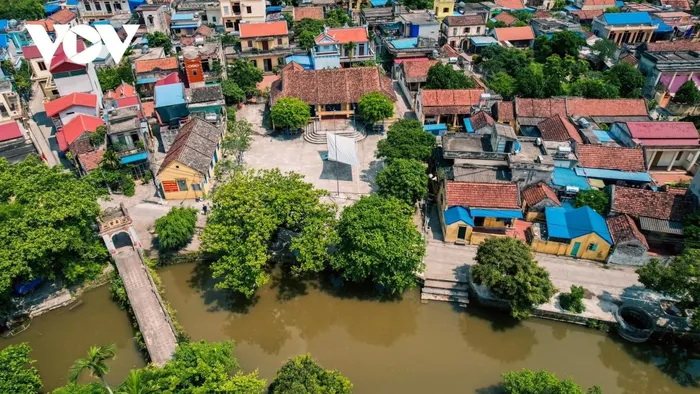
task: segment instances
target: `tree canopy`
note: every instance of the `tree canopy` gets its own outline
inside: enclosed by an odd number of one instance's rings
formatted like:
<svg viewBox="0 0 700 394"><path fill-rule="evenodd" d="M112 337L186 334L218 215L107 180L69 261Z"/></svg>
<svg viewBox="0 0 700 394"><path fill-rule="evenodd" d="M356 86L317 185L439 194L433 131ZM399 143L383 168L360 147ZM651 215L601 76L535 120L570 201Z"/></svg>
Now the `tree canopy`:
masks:
<svg viewBox="0 0 700 394"><path fill-rule="evenodd" d="M229 79L236 83L240 89L242 89L247 95L251 95L257 90L257 84L263 80L263 73L257 67L247 60L239 58L228 64L228 73Z"/></svg>
<svg viewBox="0 0 700 394"><path fill-rule="evenodd" d="M565 30L554 33L550 38L548 35L542 35L536 38L533 48L536 61L543 62L551 55L557 55L561 57L570 56L578 56L579 50L587 44L585 40L579 33L569 30Z"/></svg>
<svg viewBox="0 0 700 394"><path fill-rule="evenodd" d="M506 99L511 99L514 95L516 91L516 79L503 71L499 71L499 72L490 77L486 82L489 88Z"/></svg>
<svg viewBox="0 0 700 394"><path fill-rule="evenodd" d="M592 50L598 53L598 59L603 60L610 58L614 55L618 48L616 43L612 40L605 38L601 38L595 42L591 47Z"/></svg>
<svg viewBox="0 0 700 394"><path fill-rule="evenodd" d="M303 181L303 176L295 173L284 174L277 170L255 172L236 172L229 182L220 186L213 196L213 208L201 237L203 250L213 255L216 260L211 265L213 276L220 279L217 288L227 289L251 298L257 288L267 282L268 276L265 269L270 257L268 249L281 229L286 229L294 235L288 248L294 256L289 264L293 273L317 272L323 269L328 258L328 248L334 240L335 206L319 202L319 198L327 193Z"/></svg>
<svg viewBox="0 0 700 394"><path fill-rule="evenodd" d="M412 159L422 161L427 161L432 155L433 150L436 144L435 138L432 134L425 132L422 125L419 121L410 119L400 119L391 125L387 133L387 138L378 142L377 157L386 159L388 161L398 158Z"/></svg>
<svg viewBox="0 0 700 394"><path fill-rule="evenodd" d="M574 206L578 208L579 207L588 206L603 216L607 215L609 203L609 198L608 194L603 191L599 190L582 190L577 194L574 202Z"/></svg>
<svg viewBox="0 0 700 394"><path fill-rule="evenodd" d="M110 394L112 393L112 390L106 381L105 376L109 371L109 367L106 362L106 361L114 359L116 355L116 345L110 344L111 345L95 346L91 346L87 357L76 360L70 369L68 381L75 384L83 371L88 371L91 376L99 379Z"/></svg>
<svg viewBox="0 0 700 394"><path fill-rule="evenodd" d="M134 76L131 62L128 57L125 57L120 64L112 67L102 68L97 68L97 74L100 85L104 93L105 92L115 89L124 82L133 85L134 83Z"/></svg>
<svg viewBox="0 0 700 394"><path fill-rule="evenodd" d="M325 24L328 26L333 28L353 25L352 20L350 16L347 11L343 8L333 8L326 12Z"/></svg>
<svg viewBox="0 0 700 394"><path fill-rule="evenodd" d="M399 294L416 284L415 275L423 270L424 266L422 260L425 253L425 246L421 236L411 218L413 208L393 197L386 198L375 195L367 197L363 196L359 201L343 210L338 225L338 243L331 259L331 267L339 272L344 279L354 282L370 281L391 294Z"/></svg>
<svg viewBox="0 0 700 394"><path fill-rule="evenodd" d="M0 392L5 393L30 394L39 392L42 386L41 380L38 371L34 366L35 361L30 359L29 356L31 349L29 345L25 343L8 346L0 351Z"/></svg>
<svg viewBox="0 0 700 394"><path fill-rule="evenodd" d="M473 80L467 77L464 72L455 70L451 64L444 64L439 62L429 68L427 75L426 83L424 87L426 89L468 89L475 88L476 86Z"/></svg>
<svg viewBox="0 0 700 394"><path fill-rule="evenodd" d="M307 103L297 98L291 97L282 97L271 107L270 117L275 128L280 128L298 129L306 125L310 119L310 108Z"/></svg>
<svg viewBox="0 0 700 394"><path fill-rule="evenodd" d="M477 264L470 270L475 283L488 287L496 296L509 302L512 316L519 319L529 317L534 306L548 302L555 292L554 287L549 278L548 272L539 266L533 258L530 248L519 240L509 237L501 237L497 238L489 238L478 247L476 258Z"/></svg>
<svg viewBox="0 0 700 394"><path fill-rule="evenodd" d="M387 119L394 116L394 102L381 92L372 92L362 96L358 104L358 108L359 116L368 123L373 124L381 120Z"/></svg>
<svg viewBox="0 0 700 394"><path fill-rule="evenodd" d="M298 356L291 359L278 370L275 378L270 387L269 394L306 393L319 393L347 394L351 393L352 385L350 381L338 372L333 370L326 370L319 366L308 354Z"/></svg>
<svg viewBox="0 0 700 394"><path fill-rule="evenodd" d="M434 4L433 0L405 0L403 3L406 7L412 10L432 9Z"/></svg>
<svg viewBox="0 0 700 394"><path fill-rule="evenodd" d="M544 370L538 371L523 369L519 371L513 371L502 374L503 381L502 386L503 390L508 394L584 394L583 388L570 379L559 380L554 374ZM599 387L593 386L585 392L589 394L601 394L602 392Z"/></svg>
<svg viewBox="0 0 700 394"><path fill-rule="evenodd" d="M180 249L187 245L192 239L194 235L197 218L197 209L186 207L173 207L166 215L160 218L155 221L155 231L158 237L158 246L161 251L172 251Z"/></svg>
<svg viewBox="0 0 700 394"><path fill-rule="evenodd" d="M379 188L379 194L382 196L392 196L412 206L418 201L423 199L428 191L427 185L428 179L425 165L418 160L398 158L391 161L388 166L383 169L378 173L375 181Z"/></svg>
<svg viewBox="0 0 700 394"><path fill-rule="evenodd" d="M172 48L172 42L170 38L164 33L160 31L154 31L156 32L146 34L146 38L150 47L162 47L164 51L166 56L170 55Z"/></svg>
<svg viewBox="0 0 700 394"><path fill-rule="evenodd" d="M76 178L59 167L50 168L33 155L23 161L10 166L5 159L0 159L0 246L0 300L9 296L14 283L34 278L64 278L71 284L95 277L101 272L108 259L107 250L94 230L100 209L97 203L99 191L87 182Z"/></svg>
<svg viewBox="0 0 700 394"><path fill-rule="evenodd" d="M605 79L611 84L619 87L620 96L624 98L634 98L641 97L643 84L644 86L645 79L641 72L632 64L625 62L619 62L610 69L605 72Z"/></svg>
<svg viewBox="0 0 700 394"><path fill-rule="evenodd" d="M688 80L680 86L673 98L672 101L676 103L690 105L696 105L700 103L700 91L697 87L694 81Z"/></svg>
<svg viewBox="0 0 700 394"><path fill-rule="evenodd" d="M43 19L45 16L45 12L43 2L39 0L15 0L13 1L0 1L0 19L33 20Z"/></svg>
<svg viewBox="0 0 700 394"><path fill-rule="evenodd" d="M229 78L221 82L222 93L227 105L232 105L240 103L244 101L246 97L246 93L240 87L233 79Z"/></svg>

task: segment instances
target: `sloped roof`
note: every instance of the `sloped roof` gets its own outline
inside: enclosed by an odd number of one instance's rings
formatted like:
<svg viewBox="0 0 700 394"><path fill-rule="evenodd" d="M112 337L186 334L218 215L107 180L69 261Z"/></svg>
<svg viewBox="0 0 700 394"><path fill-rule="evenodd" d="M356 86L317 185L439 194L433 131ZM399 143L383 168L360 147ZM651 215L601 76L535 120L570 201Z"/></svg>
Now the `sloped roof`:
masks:
<svg viewBox="0 0 700 394"><path fill-rule="evenodd" d="M73 106L82 106L94 108L97 108L97 96L92 94L84 93L72 93L70 94L45 103L44 105L47 117L52 117L58 115L60 112Z"/></svg>
<svg viewBox="0 0 700 394"><path fill-rule="evenodd" d="M537 125L543 139L549 141L567 141L571 139L583 145L583 141L576 128L570 121L560 114L557 114L541 122Z"/></svg>
<svg viewBox="0 0 700 394"><path fill-rule="evenodd" d="M646 52L664 52L687 51L700 51L700 42L691 41L683 40L678 40L674 41L660 41L646 44Z"/></svg>
<svg viewBox="0 0 700 394"><path fill-rule="evenodd" d="M480 97L485 91L482 89L424 89L422 92L422 107L451 107L456 106L463 107L467 107L478 104Z"/></svg>
<svg viewBox="0 0 700 394"><path fill-rule="evenodd" d="M39 20L27 21L25 22L26 24L37 25L43 26L47 32L53 32L54 30L54 23L53 21L48 19L43 19L45 20Z"/></svg>
<svg viewBox="0 0 700 394"><path fill-rule="evenodd" d="M19 125L16 121L11 122L0 125L0 142L2 142L14 139L20 138L23 136Z"/></svg>
<svg viewBox="0 0 700 394"><path fill-rule="evenodd" d="M312 105L322 104L357 103L363 95L372 92L382 92L395 102L396 96L393 88L391 79L381 73L377 67L359 67L336 69L310 70L299 69L295 63L286 67L282 70L280 79L272 83L271 92L273 104L281 97L296 97Z"/></svg>
<svg viewBox="0 0 700 394"><path fill-rule="evenodd" d="M283 20L282 21L258 23L241 23L239 28L240 32L240 38L245 39L245 38L264 37L269 36L288 35L287 22Z"/></svg>
<svg viewBox="0 0 700 394"><path fill-rule="evenodd" d="M294 21L301 21L302 19L306 19L323 20L324 16L323 7L294 7L293 12L294 17Z"/></svg>
<svg viewBox="0 0 700 394"><path fill-rule="evenodd" d="M622 13L604 13L602 17L607 24L612 25L625 25L648 24L652 24L652 20L648 12L626 12Z"/></svg>
<svg viewBox="0 0 700 394"><path fill-rule="evenodd" d="M583 5L586 6L603 6L614 7L615 5L615 0L584 0Z"/></svg>
<svg viewBox="0 0 700 394"><path fill-rule="evenodd" d="M646 172L643 150L638 148L632 148L602 145L579 145L576 150L576 154L578 158L578 166L586 168L604 169L637 172Z"/></svg>
<svg viewBox="0 0 700 394"><path fill-rule="evenodd" d="M690 10L691 8L689 0L660 0L661 5L669 5L674 8L682 10Z"/></svg>
<svg viewBox="0 0 700 394"><path fill-rule="evenodd" d="M495 0L495 4L503 8L518 10L525 9L525 5L524 7L522 0Z"/></svg>
<svg viewBox="0 0 700 394"><path fill-rule="evenodd" d="M173 84L182 82L180 80L179 74L177 72L173 72L162 78L156 81L155 86L159 86Z"/></svg>
<svg viewBox="0 0 700 394"><path fill-rule="evenodd" d="M483 127L493 125L495 122L493 118L485 111L480 111L469 118L470 121L474 130L477 130Z"/></svg>
<svg viewBox="0 0 700 394"><path fill-rule="evenodd" d="M365 27L344 27L342 28L331 28L321 33L315 38L315 42L318 43L326 36L339 43L343 44L351 42L357 43L369 41Z"/></svg>
<svg viewBox="0 0 700 394"><path fill-rule="evenodd" d="M545 207L545 217L548 235L550 237L565 239L570 240L591 233L595 233L607 242L612 245L613 242L605 219L599 214L588 206L572 209L557 207Z"/></svg>
<svg viewBox="0 0 700 394"><path fill-rule="evenodd" d="M193 169L203 175L207 174L222 133L218 128L207 122L197 117L193 117L190 121L183 125L173 143L167 153L159 170L159 173L168 167L175 161L179 162Z"/></svg>
<svg viewBox="0 0 700 394"><path fill-rule="evenodd" d="M167 58L162 58L143 60L136 60L135 65L135 70L137 74L140 73L150 72L157 69L162 70L178 70L178 59L175 57L165 57Z"/></svg>
<svg viewBox="0 0 700 394"><path fill-rule="evenodd" d="M36 45L30 45L28 46L22 47L22 53L24 58L27 59L31 59L42 58L41 54Z"/></svg>
<svg viewBox="0 0 700 394"><path fill-rule="evenodd" d="M504 22L505 24L509 26L516 22L518 19L509 13L507 12L501 12L494 18L498 21Z"/></svg>
<svg viewBox="0 0 700 394"><path fill-rule="evenodd" d="M700 144L700 135L692 122L662 121L657 122L627 122L626 124L632 138L639 140L642 144L649 145L673 145L677 144L688 145L696 145Z"/></svg>
<svg viewBox="0 0 700 394"><path fill-rule="evenodd" d="M484 16L474 15L466 15L462 16L448 16L444 19L444 23L448 26L466 26L485 25L486 22Z"/></svg>
<svg viewBox="0 0 700 394"><path fill-rule="evenodd" d="M106 92L104 96L107 98L111 98L115 99L132 97L136 97L136 91L134 87L124 82L121 83L116 89Z"/></svg>
<svg viewBox="0 0 700 394"><path fill-rule="evenodd" d="M56 134L57 140L59 143L59 147L62 151L66 151L71 144L83 134L87 132L95 132L98 126L105 125L102 119L96 117L83 114L80 114L76 116L69 122Z"/></svg>
<svg viewBox="0 0 700 394"><path fill-rule="evenodd" d="M49 16L47 19L52 21L58 24L67 24L74 19L77 18L77 14L65 8Z"/></svg>
<svg viewBox="0 0 700 394"><path fill-rule="evenodd" d="M683 195L673 193L661 192L656 192L649 190L623 187L614 185L612 186L611 201L611 213L616 213L627 214L635 218L646 217L657 219L676 221L682 221L688 213L692 211L692 204L691 199Z"/></svg>
<svg viewBox="0 0 700 394"><path fill-rule="evenodd" d="M51 62L51 64L49 68L50 72L55 73L79 70L85 69L85 66L71 62L68 58L63 48L62 42L58 47ZM85 44L82 40L78 40L76 46L77 51L78 53L82 52L85 48Z"/></svg>
<svg viewBox="0 0 700 394"><path fill-rule="evenodd" d="M103 148L98 150L80 154L77 155L78 160L86 171L90 171L95 169L99 167L101 161L104 154Z"/></svg>
<svg viewBox="0 0 700 394"><path fill-rule="evenodd" d="M500 122L509 122L515 120L514 111L514 106L512 101L501 101L496 103L497 116L496 120Z"/></svg>
<svg viewBox="0 0 700 394"><path fill-rule="evenodd" d="M439 62L436 60L429 60L427 61L407 61L402 63L402 67L403 67L406 78L415 79L420 79L424 80L427 78L427 74L430 68Z"/></svg>
<svg viewBox="0 0 700 394"><path fill-rule="evenodd" d="M649 247L646 239L639 230L633 219L627 215L623 214L607 218L606 221L613 240L615 244L636 240L638 241L647 248Z"/></svg>
<svg viewBox="0 0 700 394"><path fill-rule="evenodd" d="M565 116L570 116L574 115L583 116L648 116L647 108L644 99L607 99L565 98L552 98L544 99L522 98L516 97L515 102L515 113L516 117L525 117L548 118L558 114Z"/></svg>
<svg viewBox="0 0 700 394"><path fill-rule="evenodd" d="M537 204L546 199L551 200L559 206L561 206L561 203L553 189L545 183L541 181L537 183L528 187L522 191L522 199L526 202L528 206L533 206Z"/></svg>
<svg viewBox="0 0 700 394"><path fill-rule="evenodd" d="M211 85L196 87L189 88L188 93L189 103L197 103L213 101L220 100L224 99L220 83Z"/></svg>
<svg viewBox="0 0 700 394"><path fill-rule="evenodd" d="M570 12L571 14L576 16L581 20L591 20L600 16L604 13L604 10L600 9L596 10L582 10L574 11Z"/></svg>
<svg viewBox="0 0 700 394"><path fill-rule="evenodd" d="M531 26L521 26L517 27L513 27L495 28L496 37L498 41L511 41L530 40L534 40L535 36Z"/></svg>
<svg viewBox="0 0 700 394"><path fill-rule="evenodd" d="M520 203L518 189L517 185L513 183L492 183L470 182L446 181L446 197L448 206L460 206L476 208L520 209Z"/></svg>

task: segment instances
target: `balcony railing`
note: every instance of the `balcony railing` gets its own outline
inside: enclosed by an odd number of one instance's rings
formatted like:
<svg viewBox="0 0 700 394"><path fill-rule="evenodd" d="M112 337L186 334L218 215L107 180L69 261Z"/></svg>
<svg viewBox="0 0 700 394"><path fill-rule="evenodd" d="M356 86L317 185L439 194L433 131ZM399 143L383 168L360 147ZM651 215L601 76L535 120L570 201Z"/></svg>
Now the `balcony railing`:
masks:
<svg viewBox="0 0 700 394"><path fill-rule="evenodd" d="M129 13L129 10L122 9L122 10L112 8L111 12L106 10L107 9L97 10L92 10L88 11L86 10L81 10L80 12L81 16L85 17L98 16L112 15L125 14Z"/></svg>

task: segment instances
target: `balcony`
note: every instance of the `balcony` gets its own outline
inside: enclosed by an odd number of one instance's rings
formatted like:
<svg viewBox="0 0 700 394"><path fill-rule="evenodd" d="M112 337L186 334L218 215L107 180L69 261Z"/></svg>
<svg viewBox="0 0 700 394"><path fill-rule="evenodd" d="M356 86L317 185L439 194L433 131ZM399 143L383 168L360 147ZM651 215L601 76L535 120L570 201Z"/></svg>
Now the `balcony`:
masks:
<svg viewBox="0 0 700 394"><path fill-rule="evenodd" d="M110 12L103 8L102 10L93 10L89 11L85 10L81 10L80 13L82 17L92 17L111 16L121 14L130 14L129 10L124 10L112 9Z"/></svg>

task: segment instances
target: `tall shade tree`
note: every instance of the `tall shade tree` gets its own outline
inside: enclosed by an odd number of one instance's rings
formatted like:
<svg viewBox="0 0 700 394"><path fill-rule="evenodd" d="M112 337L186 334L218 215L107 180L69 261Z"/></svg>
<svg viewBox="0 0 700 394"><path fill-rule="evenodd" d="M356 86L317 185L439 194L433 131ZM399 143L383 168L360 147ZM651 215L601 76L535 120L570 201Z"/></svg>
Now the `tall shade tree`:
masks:
<svg viewBox="0 0 700 394"><path fill-rule="evenodd" d="M534 306L548 302L555 292L554 287L550 280L548 272L541 268L533 258L529 247L519 240L508 237L489 238L478 247L476 258L477 264L471 268L471 274L475 283L486 286L498 297L505 300L509 303L512 316L519 319L529 317Z"/></svg>
<svg viewBox="0 0 700 394"><path fill-rule="evenodd" d="M368 123L373 124L379 121L390 118L394 116L394 102L385 95L379 92L374 92L363 95L358 103L358 108L359 116Z"/></svg>
<svg viewBox="0 0 700 394"><path fill-rule="evenodd" d="M394 197L385 198L375 195L363 197L357 202L343 211L338 226L338 242L336 251L331 260L331 267L339 272L344 279L355 282L371 281L389 294L399 294L416 285L415 275L425 269L422 260L425 253L425 245L421 236L411 219L412 208Z"/></svg>
<svg viewBox="0 0 700 394"><path fill-rule="evenodd" d="M612 40L605 38L601 38L595 42L591 47L593 51L597 52L597 57L602 61L612 57L618 49L617 44Z"/></svg>
<svg viewBox="0 0 700 394"><path fill-rule="evenodd" d="M97 74L103 93L114 89L123 83L132 84L134 83L134 76L131 62L128 57L125 57L120 64L112 67L100 68L97 69Z"/></svg>
<svg viewBox="0 0 700 394"><path fill-rule="evenodd" d="M0 392L5 393L30 394L39 392L42 386L41 380L38 371L33 365L35 361L30 359L29 356L31 349L29 345L25 343L8 346L0 351Z"/></svg>
<svg viewBox="0 0 700 394"><path fill-rule="evenodd" d="M101 272L108 260L107 250L94 230L100 210L97 199L101 192L89 184L58 167L50 168L34 156L29 156L24 161L10 166L3 157L0 161L0 301L8 299L14 282L36 278L65 278L71 285L94 277Z"/></svg>
<svg viewBox="0 0 700 394"><path fill-rule="evenodd" d="M536 63L531 63L530 65L520 70L516 76L516 95L521 97L534 98L542 98L546 97L545 84L545 77L542 64Z"/></svg>
<svg viewBox="0 0 700 394"><path fill-rule="evenodd" d="M232 79L227 79L221 82L222 93L224 97L225 101L227 105L232 105L240 103L244 101L246 97L244 90Z"/></svg>
<svg viewBox="0 0 700 394"><path fill-rule="evenodd" d="M308 104L298 98L288 97L282 97L272 107L270 114L271 119L273 124L276 128L280 127L290 129L296 129L300 128L308 123L310 119L310 108Z"/></svg>
<svg viewBox="0 0 700 394"><path fill-rule="evenodd" d="M439 62L429 68L427 75L426 83L424 87L426 89L470 89L476 87L474 81L466 76L463 72L454 69L451 64L444 64Z"/></svg>
<svg viewBox="0 0 700 394"><path fill-rule="evenodd" d="M155 231L158 237L158 246L161 251L174 251L182 248L188 244L192 239L194 235L197 216L197 209L186 207L173 207L165 216L158 218L155 222Z"/></svg>
<svg viewBox="0 0 700 394"><path fill-rule="evenodd" d="M689 80L682 84L674 96L672 101L676 103L688 105L696 105L700 103L700 91L693 80Z"/></svg>
<svg viewBox="0 0 700 394"><path fill-rule="evenodd" d="M579 50L586 45L586 40L578 33L573 31L566 30L554 33L551 37L544 35L539 36L535 41L533 46L535 58L537 61L544 62L550 55L556 55L563 57L567 55L578 56Z"/></svg>
<svg viewBox="0 0 700 394"><path fill-rule="evenodd" d="M609 83L619 87L620 96L624 98L634 98L641 97L643 84L644 86L645 79L641 72L632 64L625 62L619 62L610 69L605 72L605 78Z"/></svg>
<svg viewBox="0 0 700 394"><path fill-rule="evenodd" d="M348 13L345 8L333 8L326 12L325 24L331 27L336 28L346 26L353 26L352 19Z"/></svg>
<svg viewBox="0 0 700 394"><path fill-rule="evenodd" d="M422 162L412 159L406 159L398 158L391 161L388 166L383 169L377 174L376 183L379 187L379 194L382 196L392 196L407 203L412 206L418 201L423 199L428 191L427 185L428 179L425 166Z"/></svg>
<svg viewBox="0 0 700 394"><path fill-rule="evenodd" d="M535 371L525 369L518 371L513 371L502 374L503 381L502 386L503 391L508 394L542 394L546 393L575 394L584 394L584 389L573 381L569 379L560 380L553 374L545 370ZM594 386L585 392L589 394L601 394L602 392L599 387Z"/></svg>
<svg viewBox="0 0 700 394"><path fill-rule="evenodd" d="M288 263L293 273L317 272L323 269L328 258L328 247L334 242L335 206L318 201L327 192L316 189L310 184L303 181L303 176L295 173L284 174L277 170L254 172L239 172L234 174L229 182L220 186L213 196L213 209L201 237L203 249L216 258L212 265L213 276L220 279L217 288L227 289L251 298L256 289L268 281L266 265L271 257L268 252L271 243L283 229L293 234L289 249L295 257Z"/></svg>
<svg viewBox="0 0 700 394"><path fill-rule="evenodd" d="M248 95L252 95L257 89L257 84L261 82L263 78L263 73L255 65L244 59L235 59L233 62L228 64L228 77L234 82Z"/></svg>
<svg viewBox="0 0 700 394"><path fill-rule="evenodd" d="M410 9L414 10L418 10L427 9L429 10L433 8L434 1L432 0L405 0L403 4Z"/></svg>
<svg viewBox="0 0 700 394"><path fill-rule="evenodd" d="M278 370L276 376L269 389L269 394L306 393L318 393L349 394L352 390L352 383L338 372L333 370L326 370L319 366L308 354L295 357L291 359Z"/></svg>
<svg viewBox="0 0 700 394"><path fill-rule="evenodd" d="M608 194L603 191L599 190L585 190L578 193L574 202L574 206L578 208L579 207L588 206L603 216L607 215L609 207L609 198Z"/></svg>
<svg viewBox="0 0 700 394"><path fill-rule="evenodd" d="M99 379L110 394L114 393L104 378L109 371L109 367L106 362L106 361L114 359L116 355L116 347L113 343L109 345L95 346L90 347L87 357L76 360L69 372L69 382L76 383L83 371L87 370L90 375Z"/></svg>
<svg viewBox="0 0 700 394"><path fill-rule="evenodd" d="M18 0L14 1L0 1L0 19L32 20L36 20L44 18L46 13L44 9L43 2L39 0Z"/></svg>
<svg viewBox="0 0 700 394"><path fill-rule="evenodd" d="M569 85L568 90L569 94L573 96L579 96L587 98L606 99L619 97L619 86L609 83L602 78L597 78L595 74L588 77L582 78Z"/></svg>
<svg viewBox="0 0 700 394"><path fill-rule="evenodd" d="M227 124L227 129L222 142L222 149L225 154L233 155L237 164L242 166L243 162L243 153L250 148L251 140L252 142L253 126L248 120L231 121L229 120Z"/></svg>
<svg viewBox="0 0 700 394"><path fill-rule="evenodd" d="M166 56L170 55L172 48L172 42L170 38L164 33L160 31L155 31L155 32L147 34L146 38L150 47L162 47L164 51Z"/></svg>
<svg viewBox="0 0 700 394"><path fill-rule="evenodd" d="M389 162L394 159L399 158L412 159L422 161L427 161L432 155L436 142L435 137L431 134L424 131L423 127L419 121L410 119L400 119L391 125L387 134L387 138L378 142L377 157L385 159Z"/></svg>
<svg viewBox="0 0 700 394"><path fill-rule="evenodd" d="M505 99L509 99L513 97L516 91L516 79L505 72L504 71L500 71L488 79L487 82L488 87L498 94L502 95Z"/></svg>

